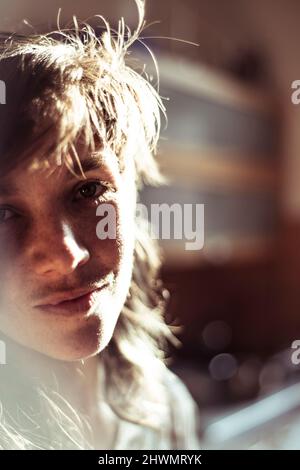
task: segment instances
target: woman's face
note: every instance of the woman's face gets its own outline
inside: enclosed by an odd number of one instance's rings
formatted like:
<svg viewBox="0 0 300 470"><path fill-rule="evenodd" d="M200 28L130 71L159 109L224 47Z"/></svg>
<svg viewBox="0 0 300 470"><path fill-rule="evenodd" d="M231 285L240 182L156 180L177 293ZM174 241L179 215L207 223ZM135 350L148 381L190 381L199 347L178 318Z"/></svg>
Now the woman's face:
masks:
<svg viewBox="0 0 300 470"><path fill-rule="evenodd" d="M54 358L71 361L88 357L103 350L111 338L130 286L133 263L134 235L134 224L136 197L133 166L128 162L124 171L120 173L116 156L103 156L96 161L87 156L81 160L86 179L73 175L64 165L34 170L31 162L10 172L6 177L0 178L0 331L17 342ZM96 214L97 207L102 208L108 203L110 211ZM104 236L109 233L110 238Z"/></svg>

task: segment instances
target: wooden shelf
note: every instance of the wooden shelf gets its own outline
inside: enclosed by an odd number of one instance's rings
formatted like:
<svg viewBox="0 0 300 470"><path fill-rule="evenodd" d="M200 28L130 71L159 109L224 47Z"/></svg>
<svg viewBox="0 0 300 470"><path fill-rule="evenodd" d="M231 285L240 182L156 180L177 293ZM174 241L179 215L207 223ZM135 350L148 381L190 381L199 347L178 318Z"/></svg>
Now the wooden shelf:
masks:
<svg viewBox="0 0 300 470"><path fill-rule="evenodd" d="M256 156L243 155L237 154L232 151L227 151L219 149L203 149L199 148L189 150L185 148L180 149L177 147L166 146L159 156L159 164L164 174L169 178L171 183L179 182L181 184L214 191L276 191L279 186L279 177L277 169L272 165L260 162Z"/></svg>

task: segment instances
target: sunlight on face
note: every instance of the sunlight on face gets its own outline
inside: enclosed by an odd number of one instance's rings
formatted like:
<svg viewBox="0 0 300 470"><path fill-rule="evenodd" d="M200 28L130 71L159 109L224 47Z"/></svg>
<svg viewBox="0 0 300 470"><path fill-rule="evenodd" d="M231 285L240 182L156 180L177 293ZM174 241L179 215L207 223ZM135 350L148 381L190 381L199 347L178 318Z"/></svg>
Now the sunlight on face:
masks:
<svg viewBox="0 0 300 470"><path fill-rule="evenodd" d="M57 359L74 360L86 358L104 349L111 338L130 286L133 263L134 233L134 221L136 198L133 166L128 162L124 171L120 174L117 158L111 155L101 157L98 162L88 157L82 160L86 178L74 176L65 166L32 170L32 161L23 168L16 168L4 178L0 178L0 332L23 345ZM116 215L116 237L100 239L95 232L99 220L96 211L100 204L111 204Z"/></svg>

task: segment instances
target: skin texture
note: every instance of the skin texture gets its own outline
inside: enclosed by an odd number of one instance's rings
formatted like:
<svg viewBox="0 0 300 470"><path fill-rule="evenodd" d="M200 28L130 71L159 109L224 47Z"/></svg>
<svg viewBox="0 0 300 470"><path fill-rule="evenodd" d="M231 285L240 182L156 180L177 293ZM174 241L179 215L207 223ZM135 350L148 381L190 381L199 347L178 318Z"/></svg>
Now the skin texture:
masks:
<svg viewBox="0 0 300 470"><path fill-rule="evenodd" d="M136 193L133 164L128 162L121 174L116 156L103 153L96 168L85 171L85 178L72 175L65 165L59 166L53 163L47 168L33 168L32 159L0 179L0 331L9 338L21 345L55 359L66 361L75 361L93 356L103 350L111 339L115 326L129 290L133 266L134 224ZM95 303L89 311L73 314L57 311L45 311L37 306L60 294L79 289L100 287L103 283L107 284L97 295ZM111 203L116 215L116 238L100 240L96 233L96 227L101 217L96 215L96 208L103 203ZM89 156L81 158L82 165L86 163Z"/></svg>

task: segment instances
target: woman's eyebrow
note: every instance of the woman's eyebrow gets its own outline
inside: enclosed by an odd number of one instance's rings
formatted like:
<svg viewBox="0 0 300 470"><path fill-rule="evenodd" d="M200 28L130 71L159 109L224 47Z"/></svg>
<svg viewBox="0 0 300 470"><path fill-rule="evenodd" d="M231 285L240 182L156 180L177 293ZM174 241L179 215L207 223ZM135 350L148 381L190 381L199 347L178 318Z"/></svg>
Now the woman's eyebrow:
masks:
<svg viewBox="0 0 300 470"><path fill-rule="evenodd" d="M96 155L98 156L90 156L85 158L84 160L80 161L81 169L82 167L83 172L86 172L99 169L103 166L104 162L104 157L100 155ZM80 170L80 168L77 162L76 163L76 170ZM73 169L75 169L74 166L73 164Z"/></svg>
<svg viewBox="0 0 300 470"><path fill-rule="evenodd" d="M105 157L102 155L94 155L96 156L90 155L92 156L87 157L80 162L83 172L89 172L87 171L97 170L105 168L104 164L105 162ZM5 178L0 179L0 197L6 197L18 194L20 191L17 184L14 183L13 179ZM72 178L75 176L70 172L66 172L66 178ZM76 170L80 170L79 169L78 163Z"/></svg>

